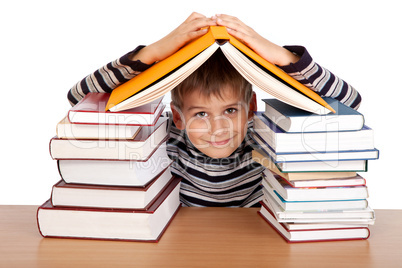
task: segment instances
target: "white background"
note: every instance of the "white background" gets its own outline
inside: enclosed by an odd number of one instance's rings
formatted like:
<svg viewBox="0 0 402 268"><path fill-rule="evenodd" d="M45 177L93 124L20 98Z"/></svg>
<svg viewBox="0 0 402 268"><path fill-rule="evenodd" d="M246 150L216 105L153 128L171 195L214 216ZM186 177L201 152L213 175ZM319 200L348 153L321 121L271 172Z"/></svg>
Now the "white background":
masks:
<svg viewBox="0 0 402 268"><path fill-rule="evenodd" d="M402 201L398 198L401 192L401 181L399 156L401 149L399 122L401 91L400 72L402 40L400 33L402 24L399 1L338 0L324 3L318 0L290 1L171 1L111 1L95 0L43 1L15 1L2 1L0 8L1 39L0 44L1 134L0 204L24 204L39 205L49 198L52 185L60 179L55 162L50 158L48 147L50 138L55 135L55 126L70 108L66 96L67 92L73 84L91 72L131 50L140 44L148 44L164 36L181 23L193 10L208 16L218 13L224 13L237 16L265 37L280 45L300 44L306 46L315 60L357 88L363 97L363 102L359 111L365 115L367 125L375 130L375 145L381 152L379 160L369 162L369 171L361 174L366 178L370 194L369 204L374 208L402 208ZM262 99L263 95L259 90L256 95Z"/></svg>

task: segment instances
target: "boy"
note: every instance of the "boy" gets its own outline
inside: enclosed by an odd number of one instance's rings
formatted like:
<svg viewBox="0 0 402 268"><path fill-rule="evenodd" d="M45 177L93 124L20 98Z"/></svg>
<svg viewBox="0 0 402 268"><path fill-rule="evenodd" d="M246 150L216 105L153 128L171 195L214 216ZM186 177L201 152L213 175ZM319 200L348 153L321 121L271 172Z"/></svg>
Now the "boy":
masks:
<svg viewBox="0 0 402 268"><path fill-rule="evenodd" d="M253 113L256 109L256 97L250 85L231 65L224 57L221 52L217 52L202 66L181 84L172 91L171 115L173 122L167 147L169 157L173 158L172 172L182 178L181 191L181 202L187 206L226 206L245 207L256 206L263 196L260 184L263 167L251 160L251 147L252 141L248 135ZM361 99L357 91L346 83L315 63L303 47L279 47L259 35L252 29L236 18L226 15L219 15L209 18L194 12L177 28L165 37L149 46L141 47L100 69L79 82L69 91L68 98L73 105L88 92L110 92L120 84L132 78L155 62L163 60L188 42L206 33L208 26L215 25L225 26L231 34L243 42L267 60L279 66L296 79L305 84L322 95L333 97L354 108L359 106Z"/></svg>
<svg viewBox="0 0 402 268"><path fill-rule="evenodd" d="M246 206L255 205L261 197L261 189L259 185L261 181L261 173L264 168L251 160L251 140L248 133L249 123L256 108L256 98L251 86L234 68L226 59L220 49L208 59L203 65L171 92L172 101L171 106L173 123L167 147L168 154L174 161L172 172L182 178L181 193L181 202L187 206Z"/></svg>

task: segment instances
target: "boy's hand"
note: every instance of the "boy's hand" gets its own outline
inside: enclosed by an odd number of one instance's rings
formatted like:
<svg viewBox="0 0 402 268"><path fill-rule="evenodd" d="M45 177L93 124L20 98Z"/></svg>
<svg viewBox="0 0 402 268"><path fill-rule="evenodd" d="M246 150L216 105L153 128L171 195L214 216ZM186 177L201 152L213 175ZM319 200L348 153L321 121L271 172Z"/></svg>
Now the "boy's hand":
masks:
<svg viewBox="0 0 402 268"><path fill-rule="evenodd" d="M194 12L180 25L174 30L166 36L154 43L143 48L136 54L132 56L132 60L140 60L145 63L150 64L160 61L166 58L174 53L187 43L203 35L208 31L207 27L209 26L216 25L216 20L212 18L208 18L201 14Z"/></svg>
<svg viewBox="0 0 402 268"><path fill-rule="evenodd" d="M212 16L212 19L216 19L217 25L226 26L229 33L244 43L252 49L263 58L272 63L281 66L289 65L290 63L294 63L298 61L299 57L282 47L275 44L264 38L256 32L251 28L235 17L223 14Z"/></svg>

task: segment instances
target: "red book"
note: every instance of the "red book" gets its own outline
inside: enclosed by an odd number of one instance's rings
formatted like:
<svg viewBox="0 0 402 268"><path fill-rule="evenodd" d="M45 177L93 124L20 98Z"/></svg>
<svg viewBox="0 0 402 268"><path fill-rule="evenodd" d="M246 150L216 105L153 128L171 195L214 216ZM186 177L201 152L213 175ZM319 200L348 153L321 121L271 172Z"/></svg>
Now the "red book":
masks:
<svg viewBox="0 0 402 268"><path fill-rule="evenodd" d="M284 224L278 222L269 207L264 202L260 202L262 207L258 213L269 225L289 243L302 242L336 241L339 240L362 240L366 239L370 236L370 232L367 227L363 227L357 224L342 225L338 223L312 224L304 224L303 229L291 230Z"/></svg>
<svg viewBox="0 0 402 268"><path fill-rule="evenodd" d="M55 137L50 140L50 154L53 159L75 159L120 160L145 160L160 146L165 142L168 136L167 129L168 118L160 117L157 123L153 126L143 126L134 139L128 140L120 140L106 139L102 140L84 139L62 139Z"/></svg>
<svg viewBox="0 0 402 268"><path fill-rule="evenodd" d="M124 186L114 186L98 185L82 184L66 183L62 180L55 184L52 189L51 201L54 206L96 207L101 208L143 209L144 210L148 209L159 195L167 186L172 179L170 168L168 167L158 174L155 175L154 179L142 187Z"/></svg>
<svg viewBox="0 0 402 268"><path fill-rule="evenodd" d="M122 240L145 241L156 242L158 241L180 207L179 195L180 185L180 178L174 178L167 187L147 210L117 209L82 208L72 207L59 207L53 206L49 200L38 208L37 215L38 228L41 235L45 237L68 238L93 239L112 240Z"/></svg>
<svg viewBox="0 0 402 268"><path fill-rule="evenodd" d="M154 125L158 119L165 107L165 106L162 102L162 98L159 98L147 104L134 108L118 112L105 111L106 104L110 97L110 93L88 93L82 100L69 110L68 115L68 119L71 123L82 124L95 124L118 125L134 126L143 125Z"/></svg>
<svg viewBox="0 0 402 268"><path fill-rule="evenodd" d="M148 159L144 160L121 161L109 160L90 160L86 159L85 161L73 159L67 159L57 160L58 168L61 177L66 183L107 185L120 186L129 186L142 187L147 184L158 174L171 165L172 161L168 156L166 151L166 147L162 145L153 152Z"/></svg>

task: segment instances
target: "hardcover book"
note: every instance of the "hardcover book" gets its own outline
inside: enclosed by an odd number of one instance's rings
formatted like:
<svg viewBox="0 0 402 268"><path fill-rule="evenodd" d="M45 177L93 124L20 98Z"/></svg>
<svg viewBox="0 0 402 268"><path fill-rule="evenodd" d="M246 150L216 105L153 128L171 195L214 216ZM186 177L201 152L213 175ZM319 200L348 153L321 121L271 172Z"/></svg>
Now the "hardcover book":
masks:
<svg viewBox="0 0 402 268"><path fill-rule="evenodd" d="M354 171L342 172L282 172L270 158L270 157L260 150L255 150L255 148L252 152L252 159L258 163L262 165L276 174L277 174L288 181L295 182L295 181L304 180L302 181L310 180L337 179L354 177L358 174Z"/></svg>
<svg viewBox="0 0 402 268"><path fill-rule="evenodd" d="M66 183L87 184L126 186L132 186L143 187L147 184L158 174L171 165L172 161L167 155L165 143L156 148L146 160L129 160L125 161L107 160L92 160L62 159L57 161L58 165L58 169L61 177Z"/></svg>
<svg viewBox="0 0 402 268"><path fill-rule="evenodd" d="M169 185L147 210L119 209L108 208L103 209L97 208L60 207L52 206L50 200L46 202L38 208L37 215L38 227L41 235L45 237L91 239L116 240L149 241L154 242L158 241L180 207L179 195L180 179L176 178Z"/></svg>
<svg viewBox="0 0 402 268"><path fill-rule="evenodd" d="M283 211L297 211L320 212L327 211L356 210L360 210L368 208L368 203L367 199L336 200L305 201L288 201L284 199L276 192L274 188L265 181L262 182L263 187L263 191L265 199L272 199L279 207Z"/></svg>
<svg viewBox="0 0 402 268"><path fill-rule="evenodd" d="M55 137L50 140L50 153L53 159L72 159L125 160L144 160L148 158L150 154L165 142L168 136L167 127L168 119L161 117L154 126L143 126L134 139L130 140L117 140L107 139L103 140L81 139L62 139Z"/></svg>
<svg viewBox="0 0 402 268"><path fill-rule="evenodd" d="M106 105L110 97L111 93L94 93L90 92L78 103L70 109L67 116L70 122L79 124L98 124L135 126L150 125L155 125L165 106L162 102L163 96L141 106L114 113L105 110Z"/></svg>
<svg viewBox="0 0 402 268"><path fill-rule="evenodd" d="M336 241L339 240L363 240L369 238L370 232L366 226L357 224L351 225L337 223L313 224L303 224L303 229L298 228L295 230L289 229L286 224L278 222L272 212L265 203L261 202L262 205L259 214L271 227L289 243L302 242Z"/></svg>
<svg viewBox="0 0 402 268"><path fill-rule="evenodd" d="M270 63L261 57L252 50L232 36L228 34L226 28L221 26L211 26L207 34L188 44L174 54L162 61L157 63L150 68L113 90L105 110L118 111L143 105L168 93L208 59L217 49L221 49L229 61L251 84L292 105L315 113L324 114L335 111L320 96L313 91L291 77L274 65Z"/></svg>
<svg viewBox="0 0 402 268"><path fill-rule="evenodd" d="M373 225L375 220L375 215L374 210L369 207L369 206L363 209L354 209L313 211L291 211L283 210L274 200L269 193L267 197L262 200L269 206L278 222L297 223L347 223L368 224Z"/></svg>
<svg viewBox="0 0 402 268"><path fill-rule="evenodd" d="M368 190L366 185L358 186L336 187L323 187L299 188L293 187L287 183L284 179L277 175L274 175L271 171L266 169L263 173L263 180L270 184L275 190L284 200L289 201L300 201L341 200L360 199L364 199L368 198Z"/></svg>
<svg viewBox="0 0 402 268"><path fill-rule="evenodd" d="M277 152L268 144L261 138L259 134L254 131L251 131L251 138L255 141L256 145L254 148L256 151L260 151L265 156L270 158L274 163L297 162L329 161L359 160L375 160L379 158L379 150L375 148L371 149L359 150L335 151L317 151L295 152Z"/></svg>
<svg viewBox="0 0 402 268"><path fill-rule="evenodd" d="M339 151L362 150L370 150L375 149L374 144L374 134L372 129L366 126L357 131L344 131L340 132L336 131L330 132L318 132L296 133L289 133L285 132L264 116L263 116L261 112L256 112L254 116L254 130L264 142L268 144L276 153L314 152L330 152Z"/></svg>
<svg viewBox="0 0 402 268"><path fill-rule="evenodd" d="M52 190L51 201L53 206L59 206L109 208L124 209L148 209L152 203L165 188L172 179L170 168L167 168L159 174L155 175L154 179L142 187L124 186L110 186L100 185L78 184L66 183L62 180L55 184Z"/></svg>
<svg viewBox="0 0 402 268"><path fill-rule="evenodd" d="M141 126L123 125L122 124L118 125L89 124L79 124L71 123L66 116L57 124L56 129L56 137L63 139L133 139L137 135L141 128Z"/></svg>
<svg viewBox="0 0 402 268"><path fill-rule="evenodd" d="M317 132L340 131L345 131L360 130L364 125L364 116L356 110L332 98L325 97L324 100L337 112L323 115L319 115L312 113L306 111L287 104L277 99L262 99L265 103L265 111L264 115L286 132Z"/></svg>

